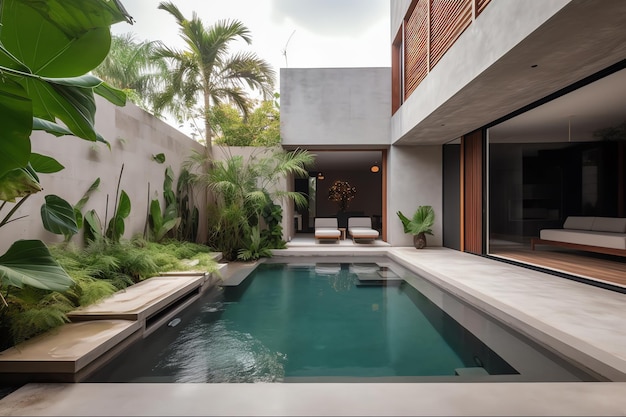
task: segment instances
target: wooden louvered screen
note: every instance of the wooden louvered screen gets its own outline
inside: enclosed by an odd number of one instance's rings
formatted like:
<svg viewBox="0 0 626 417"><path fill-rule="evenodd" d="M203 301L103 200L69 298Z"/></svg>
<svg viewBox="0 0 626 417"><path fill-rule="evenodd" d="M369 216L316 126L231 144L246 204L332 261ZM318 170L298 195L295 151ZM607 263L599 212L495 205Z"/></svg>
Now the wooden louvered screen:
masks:
<svg viewBox="0 0 626 417"><path fill-rule="evenodd" d="M461 217L462 241L461 243L463 251L477 254L482 254L483 244L482 229L483 219L483 178L482 174L483 156L483 148L482 131L478 130L467 135L462 138L461 154L462 166L462 180L461 184L462 190L462 202Z"/></svg>
<svg viewBox="0 0 626 417"><path fill-rule="evenodd" d="M477 16L484 10L491 0L475 0L475 16Z"/></svg>
<svg viewBox="0 0 626 417"><path fill-rule="evenodd" d="M405 27L405 54L404 58L405 62L405 88L404 95L405 99L412 93L420 82L425 78L429 71L428 64L428 0L419 0L406 22Z"/></svg>
<svg viewBox="0 0 626 417"><path fill-rule="evenodd" d="M404 90L399 96L406 100L450 48L458 38L472 22L473 19L485 9L491 0L413 0L405 18L403 28L403 50L399 51L401 55L393 58L395 62L403 58L403 86Z"/></svg>
<svg viewBox="0 0 626 417"><path fill-rule="evenodd" d="M462 33L472 22L472 0L431 0L430 64L431 68L437 63L453 44Z"/></svg>

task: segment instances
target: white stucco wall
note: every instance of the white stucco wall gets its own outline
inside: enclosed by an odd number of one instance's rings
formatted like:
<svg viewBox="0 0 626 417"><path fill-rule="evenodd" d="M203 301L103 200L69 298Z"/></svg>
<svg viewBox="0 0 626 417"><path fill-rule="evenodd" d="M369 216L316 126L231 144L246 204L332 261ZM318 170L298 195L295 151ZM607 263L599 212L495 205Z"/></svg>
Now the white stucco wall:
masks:
<svg viewBox="0 0 626 417"><path fill-rule="evenodd" d="M167 166L171 166L177 179L182 164L194 150L203 153L204 147L177 130L132 104L123 107L117 107L97 96L96 130L112 145L110 150L103 143L95 143L69 136L57 138L44 132L34 132L31 138L33 151L53 157L65 166L64 170L54 174L39 174L44 191L31 196L13 217L28 216L3 227L0 253L7 249L13 241L20 239L39 239L49 242L60 242L64 238L44 231L40 216L40 209L46 194L55 194L75 205L96 178L101 178L99 190L93 193L83 212L95 209L103 223L107 209L109 220L114 210L115 194L122 163L124 167L120 188L126 191L131 201L131 213L125 224L125 237L130 238L135 234L143 232L146 218L148 199L160 198L163 206L163 188L164 172ZM157 164L151 156L163 152L167 158L164 164ZM204 199L198 192L196 204L204 214ZM78 243L82 242L82 235L72 237L72 241ZM205 230L206 221L201 213L201 230ZM148 195L148 183L150 183L150 195ZM109 198L107 207L107 194Z"/></svg>
<svg viewBox="0 0 626 417"><path fill-rule="evenodd" d="M391 111L390 96L391 81L390 68L331 68L287 69L283 68L280 75L281 135L283 146L345 146L358 145L362 147L389 145L389 119Z"/></svg>
<svg viewBox="0 0 626 417"><path fill-rule="evenodd" d="M387 241L393 246L413 246L413 236L404 233L402 224L395 212L400 211L406 216L411 218L419 205L431 205L435 212L435 222L432 236L426 235L428 246L441 246L443 242L442 223L442 146L433 146L422 146L406 147L394 146L390 148L388 156L388 165L389 169L387 185L388 189L387 202Z"/></svg>

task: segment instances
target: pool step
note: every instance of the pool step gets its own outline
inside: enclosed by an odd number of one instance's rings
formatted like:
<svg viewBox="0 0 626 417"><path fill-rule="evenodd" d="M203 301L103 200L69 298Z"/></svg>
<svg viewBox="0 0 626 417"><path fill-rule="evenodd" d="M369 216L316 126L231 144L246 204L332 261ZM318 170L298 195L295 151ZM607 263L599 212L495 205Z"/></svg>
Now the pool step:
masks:
<svg viewBox="0 0 626 417"><path fill-rule="evenodd" d="M460 376L486 376L490 374L482 367L467 367L465 368L456 368L455 371L455 375Z"/></svg>
<svg viewBox="0 0 626 417"><path fill-rule="evenodd" d="M404 282L404 280L398 277L396 278L383 278L376 274L369 274L367 275L358 275L358 282L356 285L357 287L378 286L398 286Z"/></svg>

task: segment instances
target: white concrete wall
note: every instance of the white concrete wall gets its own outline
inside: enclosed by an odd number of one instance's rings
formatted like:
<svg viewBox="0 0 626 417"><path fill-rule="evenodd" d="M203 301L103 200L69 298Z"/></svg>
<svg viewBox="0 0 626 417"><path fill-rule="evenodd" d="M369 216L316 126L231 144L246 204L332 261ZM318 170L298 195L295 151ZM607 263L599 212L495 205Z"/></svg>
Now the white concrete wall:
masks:
<svg viewBox="0 0 626 417"><path fill-rule="evenodd" d="M391 119L391 144L395 142L424 120L482 73L488 69L514 47L568 4L572 0L493 0L447 52ZM392 33L396 34L402 21L397 17L405 15L399 11L403 9L405 14L410 2L408 0L392 0ZM448 139L452 139L472 130L468 129L460 132L453 132ZM491 118L478 124L475 128L496 118L492 113ZM448 129L438 128L441 132ZM461 118L463 114L455 115Z"/></svg>
<svg viewBox="0 0 626 417"><path fill-rule="evenodd" d="M387 218L387 241L393 246L413 246L413 236L404 233L402 224L395 212L400 211L410 219L420 205L431 205L435 212L435 223L433 229L433 235L426 235L428 246L441 246L443 241L442 222L442 147L436 146L401 147L397 146L391 147L388 156L388 163L389 171L388 175Z"/></svg>
<svg viewBox="0 0 626 417"><path fill-rule="evenodd" d="M130 197L132 207L130 216L126 221L125 237L130 238L135 234L143 232L146 219L148 199L160 198L163 206L163 188L164 172L167 166L171 166L177 179L182 164L194 150L204 152L205 147L131 103L122 108L97 97L96 129L112 145L110 150L103 143L95 143L69 136L57 138L43 132L35 132L31 139L33 151L53 157L65 166L64 170L54 174L39 174L44 191L31 196L17 212L14 217L27 216L2 228L2 239L0 243L1 254L17 239L40 239L47 242L60 242L64 238L45 231L40 218L40 209L46 194L55 194L75 205L96 178L101 177L100 189L93 193L83 212L96 209L103 223L107 209L109 220L114 210L115 194L121 166L125 164L120 186ZM152 156L163 152L167 158L163 165L152 160ZM205 214L204 199L198 192L199 201L195 201L201 212ZM201 214L201 231L206 229L206 221ZM72 241L78 243L82 242L82 235L72 237ZM148 182L151 190L148 196ZM9 210L5 207L4 214ZM202 238L207 233L201 233ZM109 198L107 207L107 194Z"/></svg>
<svg viewBox="0 0 626 417"><path fill-rule="evenodd" d="M402 23L411 4L412 0L390 0L390 39L393 40L402 26Z"/></svg>
<svg viewBox="0 0 626 417"><path fill-rule="evenodd" d="M365 147L389 145L389 121L391 110L391 83L390 68L334 68L288 69L283 68L280 75L281 134L283 146L357 146Z"/></svg>

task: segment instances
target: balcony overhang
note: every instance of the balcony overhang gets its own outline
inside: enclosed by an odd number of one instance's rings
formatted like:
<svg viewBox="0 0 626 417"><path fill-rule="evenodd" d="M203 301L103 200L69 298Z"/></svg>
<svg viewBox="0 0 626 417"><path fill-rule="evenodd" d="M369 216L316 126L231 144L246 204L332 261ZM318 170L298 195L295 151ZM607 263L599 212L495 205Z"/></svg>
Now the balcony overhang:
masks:
<svg viewBox="0 0 626 417"><path fill-rule="evenodd" d="M489 29L478 20L470 27L442 60L392 118L392 144L397 145L422 145L443 144L475 130L626 59L626 31L623 26L626 19L626 2L619 0L592 1L584 0L574 0L565 4L535 30L501 56L492 58L485 46L477 46L482 41L488 41L482 32ZM461 73L471 60L487 63L482 67L467 68L477 74L447 95L436 94L450 78L445 75ZM467 52L453 50L472 44L479 51L481 47L485 55L480 58L469 56ZM494 22L498 19L498 2L493 2L483 14ZM494 7L491 17L487 16L490 7Z"/></svg>

